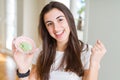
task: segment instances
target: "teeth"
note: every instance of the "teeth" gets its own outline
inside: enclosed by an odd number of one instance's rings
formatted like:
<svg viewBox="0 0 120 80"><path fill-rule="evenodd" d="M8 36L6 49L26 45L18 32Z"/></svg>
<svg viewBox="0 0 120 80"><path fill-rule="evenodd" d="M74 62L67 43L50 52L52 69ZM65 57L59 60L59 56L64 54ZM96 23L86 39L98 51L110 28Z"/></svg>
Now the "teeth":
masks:
<svg viewBox="0 0 120 80"><path fill-rule="evenodd" d="M55 34L57 35L59 35L64 32L62 31L60 31Z"/></svg>

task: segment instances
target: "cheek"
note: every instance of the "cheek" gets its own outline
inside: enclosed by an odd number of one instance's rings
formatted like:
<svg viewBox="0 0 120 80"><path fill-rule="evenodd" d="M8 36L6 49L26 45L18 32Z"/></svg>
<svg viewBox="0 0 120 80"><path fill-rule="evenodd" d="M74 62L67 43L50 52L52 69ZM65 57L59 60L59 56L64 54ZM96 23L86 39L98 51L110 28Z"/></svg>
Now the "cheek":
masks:
<svg viewBox="0 0 120 80"><path fill-rule="evenodd" d="M47 28L48 33L52 36L54 33L53 34L53 29L49 28Z"/></svg>
<svg viewBox="0 0 120 80"><path fill-rule="evenodd" d="M67 31L69 35L70 33L70 28L68 26Z"/></svg>
<svg viewBox="0 0 120 80"><path fill-rule="evenodd" d="M70 32L70 28L68 24L66 24L65 27L68 32Z"/></svg>
<svg viewBox="0 0 120 80"><path fill-rule="evenodd" d="M62 24L64 27L68 29L69 27L67 20L65 20Z"/></svg>

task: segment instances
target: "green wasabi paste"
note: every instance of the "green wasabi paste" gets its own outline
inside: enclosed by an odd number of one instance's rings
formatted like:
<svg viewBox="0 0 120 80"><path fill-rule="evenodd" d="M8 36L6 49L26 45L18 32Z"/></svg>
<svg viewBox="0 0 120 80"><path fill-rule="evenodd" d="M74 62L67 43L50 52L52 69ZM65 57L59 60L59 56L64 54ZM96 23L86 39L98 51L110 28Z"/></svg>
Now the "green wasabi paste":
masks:
<svg viewBox="0 0 120 80"><path fill-rule="evenodd" d="M23 42L18 46L25 52L32 50L32 45L26 42Z"/></svg>

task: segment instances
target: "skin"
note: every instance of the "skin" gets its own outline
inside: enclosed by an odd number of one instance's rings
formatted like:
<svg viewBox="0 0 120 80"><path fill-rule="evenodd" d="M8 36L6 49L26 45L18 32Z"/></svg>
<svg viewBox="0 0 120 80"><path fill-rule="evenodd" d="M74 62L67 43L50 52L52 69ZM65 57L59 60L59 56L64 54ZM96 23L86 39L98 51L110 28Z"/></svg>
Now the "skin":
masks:
<svg viewBox="0 0 120 80"><path fill-rule="evenodd" d="M45 24L48 31L51 36L55 39L56 39L57 43L57 50L62 51L64 51L67 42L69 37L70 31L67 21L63 13L57 9L53 8L55 9L53 9L47 13L45 14L44 19ZM106 52L106 50L103 44L100 40L97 40L93 47L91 52L92 52L90 60L90 68L87 70L85 70L85 74L82 79L83 80L98 80L98 78L99 66L102 58ZM20 73L26 73L31 65L32 60L34 53L28 54L26 55L19 52L15 49L14 44L14 39L13 42L13 55L15 56L13 56L15 60L18 67ZM35 80L35 66L32 67L34 68L32 68L30 76L28 77L22 78L18 80ZM34 52L36 51L35 49Z"/></svg>
<svg viewBox="0 0 120 80"><path fill-rule="evenodd" d="M52 9L51 11L45 14L44 19L46 27L50 35L55 39L56 39L57 43L57 50L64 51L65 45L67 42L69 37L70 31L67 21L64 14L60 11L57 9Z"/></svg>

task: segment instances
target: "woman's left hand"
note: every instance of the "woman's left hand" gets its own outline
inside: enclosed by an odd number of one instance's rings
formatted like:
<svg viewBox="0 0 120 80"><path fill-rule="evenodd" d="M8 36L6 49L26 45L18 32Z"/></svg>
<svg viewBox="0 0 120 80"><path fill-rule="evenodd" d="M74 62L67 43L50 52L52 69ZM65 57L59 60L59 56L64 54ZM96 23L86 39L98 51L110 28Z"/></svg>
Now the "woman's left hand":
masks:
<svg viewBox="0 0 120 80"><path fill-rule="evenodd" d="M96 40L98 41L96 42L92 49L91 59L90 63L93 64L100 64L100 62L102 58L106 52L106 49L102 42L100 40Z"/></svg>

